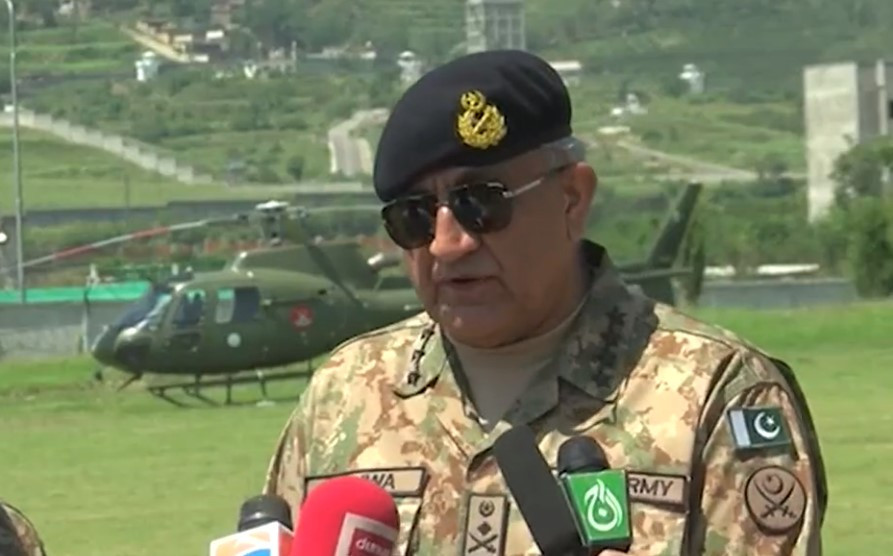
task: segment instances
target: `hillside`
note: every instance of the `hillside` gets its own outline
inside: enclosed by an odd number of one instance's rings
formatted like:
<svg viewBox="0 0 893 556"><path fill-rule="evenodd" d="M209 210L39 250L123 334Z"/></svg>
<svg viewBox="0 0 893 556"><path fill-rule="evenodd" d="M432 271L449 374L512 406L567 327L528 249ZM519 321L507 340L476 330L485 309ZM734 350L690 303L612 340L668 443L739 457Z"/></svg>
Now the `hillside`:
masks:
<svg viewBox="0 0 893 556"><path fill-rule="evenodd" d="M709 73L711 85L734 91L745 98L757 91L794 94L802 64L845 57L872 57L893 52L893 38L886 29L893 18L893 4L887 0L861 0L857 2L825 0L525 0L528 49L582 59L590 72L610 77L672 83L684 62L696 62ZM304 51L317 51L327 46L346 44L361 46L369 41L387 56L409 48L429 59L439 60L451 55L464 39L464 0L362 0L257 0L239 19L269 46L289 47L294 40ZM211 1L197 2L190 14L197 22L207 17ZM174 6L182 2L155 2Z"/></svg>
<svg viewBox="0 0 893 556"><path fill-rule="evenodd" d="M464 0L255 0L233 17L244 27L234 31L231 52L235 59L257 57L275 48L295 44L304 55L333 45L358 49L370 42L379 50L379 61L367 64L300 62L295 73L251 80L238 75L220 79L216 67L167 64L157 80L142 85L134 80L133 62L142 49L116 27L119 23L145 17L171 18L183 28L208 24L211 7L229 0L157 0L93 0L91 12L78 19L58 17L48 29L24 1L19 54L24 106L89 126L141 139L218 178L265 183L341 179L328 173L327 129L356 109L388 105L399 92L392 55L409 47L434 63L462 51ZM624 144L638 145L748 171L770 168L804 171L800 79L802 64L851 57L869 58L893 52L893 38L883 22L893 19L893 1L863 0L851 6L830 0L526 0L528 47L553 59L579 58L585 66L581 84L573 89L575 126L580 134L598 142L592 154L602 174L628 180L679 174L680 166L632 152ZM705 95L688 96L678 76L683 64L692 62L707 73ZM633 91L647 107L649 113L616 120L610 110ZM597 136L598 127L621 123L633 132L620 142ZM0 63L0 90L6 75ZM0 56L7 44L0 38ZM376 129L363 134L375 138Z"/></svg>

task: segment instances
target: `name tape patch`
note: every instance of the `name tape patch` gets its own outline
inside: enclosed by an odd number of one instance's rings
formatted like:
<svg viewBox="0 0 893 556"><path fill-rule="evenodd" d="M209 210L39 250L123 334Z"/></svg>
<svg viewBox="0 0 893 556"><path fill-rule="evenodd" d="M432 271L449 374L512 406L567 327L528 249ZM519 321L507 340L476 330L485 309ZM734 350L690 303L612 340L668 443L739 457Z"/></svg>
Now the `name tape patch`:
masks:
<svg viewBox="0 0 893 556"><path fill-rule="evenodd" d="M467 498L466 519L463 537L462 554L468 556L484 555L493 556L502 556L504 553L509 514L509 505L507 496L503 495L470 493Z"/></svg>
<svg viewBox="0 0 893 556"><path fill-rule="evenodd" d="M304 481L304 498L315 487L327 480L338 477L347 476L357 476L373 482L385 490L393 497L420 497L424 491L429 477L426 467L405 467L403 468L387 468L363 469L326 475L307 476Z"/></svg>

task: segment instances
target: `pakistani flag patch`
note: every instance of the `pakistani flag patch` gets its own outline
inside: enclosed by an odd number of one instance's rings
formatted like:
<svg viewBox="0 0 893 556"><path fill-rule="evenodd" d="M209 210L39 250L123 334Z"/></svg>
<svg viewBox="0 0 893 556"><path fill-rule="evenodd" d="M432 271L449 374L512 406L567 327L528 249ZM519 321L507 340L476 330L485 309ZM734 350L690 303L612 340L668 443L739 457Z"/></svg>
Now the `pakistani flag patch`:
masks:
<svg viewBox="0 0 893 556"><path fill-rule="evenodd" d="M744 450L784 446L790 444L790 431L779 406L766 406L764 407L732 408L727 411L727 416L731 431L732 437L737 449Z"/></svg>

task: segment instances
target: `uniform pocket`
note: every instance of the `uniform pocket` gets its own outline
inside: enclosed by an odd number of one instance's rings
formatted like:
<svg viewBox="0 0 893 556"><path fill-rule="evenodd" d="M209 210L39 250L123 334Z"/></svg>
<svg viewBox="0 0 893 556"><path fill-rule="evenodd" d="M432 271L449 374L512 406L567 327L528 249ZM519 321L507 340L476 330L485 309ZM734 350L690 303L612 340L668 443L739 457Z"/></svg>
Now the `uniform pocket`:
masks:
<svg viewBox="0 0 893 556"><path fill-rule="evenodd" d="M632 541L628 554L638 556L673 556L682 554L682 544L686 522L686 514L680 509L670 508L639 502L631 502L630 507L633 530Z"/></svg>

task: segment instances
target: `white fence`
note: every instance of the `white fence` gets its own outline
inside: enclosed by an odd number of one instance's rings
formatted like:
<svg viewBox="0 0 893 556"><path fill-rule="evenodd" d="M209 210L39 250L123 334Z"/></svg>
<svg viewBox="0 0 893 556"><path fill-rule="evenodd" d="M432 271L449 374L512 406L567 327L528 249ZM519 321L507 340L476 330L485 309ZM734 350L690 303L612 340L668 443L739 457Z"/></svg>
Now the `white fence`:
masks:
<svg viewBox="0 0 893 556"><path fill-rule="evenodd" d="M93 129L45 114L41 114L19 107L19 121L20 127L33 129L45 132L72 143L97 148L126 160L140 167L187 184L213 183L213 177L202 173L193 167L179 162L169 155L161 152L157 148L134 139L115 134ZM8 105L0 116L0 126L12 127L13 122L12 108Z"/></svg>

